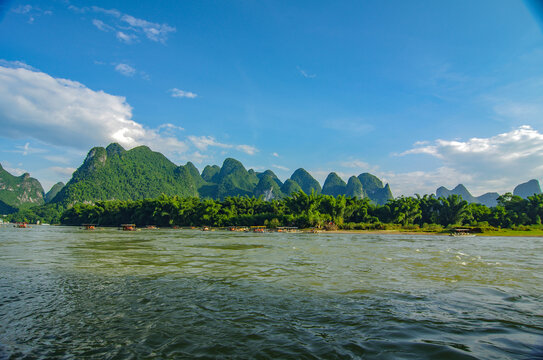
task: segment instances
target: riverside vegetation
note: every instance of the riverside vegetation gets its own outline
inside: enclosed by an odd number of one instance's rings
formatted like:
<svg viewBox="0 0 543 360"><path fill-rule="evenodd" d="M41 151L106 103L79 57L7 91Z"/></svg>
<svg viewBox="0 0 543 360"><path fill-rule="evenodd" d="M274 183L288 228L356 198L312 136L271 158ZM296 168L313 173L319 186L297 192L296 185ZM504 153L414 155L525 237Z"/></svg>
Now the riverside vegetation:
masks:
<svg viewBox="0 0 543 360"><path fill-rule="evenodd" d="M542 230L541 221L543 214L543 194L534 195L525 199L508 193L499 197L497 206L490 208L481 204L469 203L457 195L451 195L446 198L436 198L432 196L400 197L390 200L384 205L375 204L367 198L358 199L341 195L335 196L312 193L308 195L299 190L288 197L267 201L260 197L236 196L220 200L162 195L155 199L97 201L93 203L76 203L68 209L52 204L22 210L7 217L10 221L38 221L76 225L91 223L102 226L117 226L122 223L134 223L140 226L148 225L169 226L266 226L270 228L282 226L296 226L301 228L320 227L330 230L399 230L441 232L456 226L470 226L482 232L505 228L517 231Z"/></svg>

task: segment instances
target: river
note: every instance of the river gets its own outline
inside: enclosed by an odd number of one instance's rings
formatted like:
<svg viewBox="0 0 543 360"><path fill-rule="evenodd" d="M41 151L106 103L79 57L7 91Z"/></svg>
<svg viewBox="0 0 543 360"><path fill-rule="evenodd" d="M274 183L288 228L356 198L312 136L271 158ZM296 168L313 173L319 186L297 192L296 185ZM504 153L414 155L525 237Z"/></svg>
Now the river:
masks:
<svg viewBox="0 0 543 360"><path fill-rule="evenodd" d="M191 358L394 359L543 359L543 239L518 237L457 237L417 235L240 233L165 229L125 232L114 229L82 230L76 227L35 226L26 230L5 226L0 227L0 359L88 359Z"/></svg>

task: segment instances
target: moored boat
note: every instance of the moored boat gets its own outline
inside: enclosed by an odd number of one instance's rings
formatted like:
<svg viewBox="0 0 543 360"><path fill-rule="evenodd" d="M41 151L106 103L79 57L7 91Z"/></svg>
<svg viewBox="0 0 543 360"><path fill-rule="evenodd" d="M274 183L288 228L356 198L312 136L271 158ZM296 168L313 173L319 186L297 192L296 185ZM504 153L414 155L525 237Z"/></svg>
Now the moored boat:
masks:
<svg viewBox="0 0 543 360"><path fill-rule="evenodd" d="M121 224L121 227L123 231L136 231L136 225L134 224Z"/></svg>

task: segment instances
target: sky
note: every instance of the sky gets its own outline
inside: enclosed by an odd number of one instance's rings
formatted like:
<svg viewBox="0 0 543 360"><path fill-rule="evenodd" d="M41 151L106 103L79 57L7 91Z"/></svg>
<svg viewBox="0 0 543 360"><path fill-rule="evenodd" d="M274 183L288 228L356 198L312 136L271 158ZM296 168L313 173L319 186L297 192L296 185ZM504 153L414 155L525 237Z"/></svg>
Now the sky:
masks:
<svg viewBox="0 0 543 360"><path fill-rule="evenodd" d="M27 172L40 181L46 191L57 181L67 182L91 148L117 142L127 149L144 144L164 154L178 166L191 161L201 170L207 165L220 164L229 156L258 171L273 170L283 181L302 166L322 183L329 172L335 171L346 181L350 176L369 171L390 184L394 196L433 193L439 185L451 188L462 182L476 196L489 191L504 193L531 179L543 180L543 27L537 12L537 3L508 0L406 1L260 1L240 0L218 1L77 1L73 0L0 1L0 164L14 176Z"/></svg>

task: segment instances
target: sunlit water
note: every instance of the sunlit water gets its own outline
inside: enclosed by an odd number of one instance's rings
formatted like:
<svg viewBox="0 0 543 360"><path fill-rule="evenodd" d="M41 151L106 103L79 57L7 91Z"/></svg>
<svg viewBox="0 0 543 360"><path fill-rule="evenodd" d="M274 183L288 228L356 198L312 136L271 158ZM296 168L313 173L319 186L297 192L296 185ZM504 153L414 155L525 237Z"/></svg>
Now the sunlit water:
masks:
<svg viewBox="0 0 543 360"><path fill-rule="evenodd" d="M2 226L0 230L0 359L45 359L204 358L279 358L456 359L543 359L543 238L458 238L439 236L352 234L305 234L206 232L194 230L147 230L126 233L115 229L87 231L72 227L36 227L24 229Z"/></svg>

